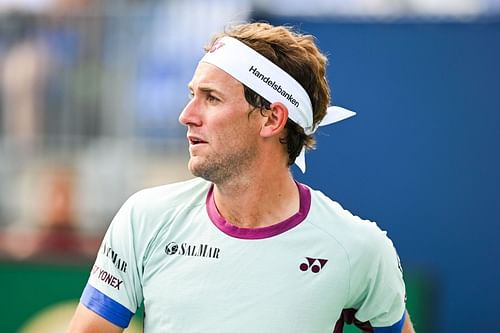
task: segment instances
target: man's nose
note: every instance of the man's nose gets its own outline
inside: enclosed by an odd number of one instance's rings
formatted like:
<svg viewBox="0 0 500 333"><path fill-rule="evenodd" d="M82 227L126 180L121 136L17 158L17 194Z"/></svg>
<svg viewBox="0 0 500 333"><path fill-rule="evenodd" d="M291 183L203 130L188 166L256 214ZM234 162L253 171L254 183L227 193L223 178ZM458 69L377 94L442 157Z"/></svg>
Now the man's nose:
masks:
<svg viewBox="0 0 500 333"><path fill-rule="evenodd" d="M201 124L201 120L198 114L195 100L194 98L189 101L180 114L178 119L181 124L186 126L189 125L194 125L198 126Z"/></svg>

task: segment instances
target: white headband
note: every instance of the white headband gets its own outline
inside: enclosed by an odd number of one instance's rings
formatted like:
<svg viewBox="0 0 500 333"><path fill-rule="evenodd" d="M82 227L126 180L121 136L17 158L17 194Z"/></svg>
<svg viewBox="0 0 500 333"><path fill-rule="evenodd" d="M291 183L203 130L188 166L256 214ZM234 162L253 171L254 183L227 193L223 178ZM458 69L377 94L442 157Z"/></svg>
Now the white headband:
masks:
<svg viewBox="0 0 500 333"><path fill-rule="evenodd" d="M310 98L305 90L293 77L262 55L238 40L229 36L225 36L216 42L200 61L209 63L218 67L272 103L281 101L288 109L288 117L302 127L307 135L313 134L317 128L313 125L313 113ZM326 115L317 127L334 123L355 115L356 113L337 106L328 107ZM304 147L295 162L302 172L306 172Z"/></svg>

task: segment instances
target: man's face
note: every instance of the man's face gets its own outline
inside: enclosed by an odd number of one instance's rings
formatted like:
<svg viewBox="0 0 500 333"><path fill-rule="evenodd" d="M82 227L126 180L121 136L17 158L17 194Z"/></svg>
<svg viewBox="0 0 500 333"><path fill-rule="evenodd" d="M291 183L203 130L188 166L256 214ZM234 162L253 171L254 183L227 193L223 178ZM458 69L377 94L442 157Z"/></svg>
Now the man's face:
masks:
<svg viewBox="0 0 500 333"><path fill-rule="evenodd" d="M198 176L218 184L229 180L251 167L256 158L258 144L260 125L258 117L262 117L259 111L249 113L250 107L244 96L244 89L241 83L225 72L213 65L200 62L189 85L189 89L192 97L180 115L179 119L180 123L188 127L187 136L189 143L190 160L188 166L193 175Z"/></svg>

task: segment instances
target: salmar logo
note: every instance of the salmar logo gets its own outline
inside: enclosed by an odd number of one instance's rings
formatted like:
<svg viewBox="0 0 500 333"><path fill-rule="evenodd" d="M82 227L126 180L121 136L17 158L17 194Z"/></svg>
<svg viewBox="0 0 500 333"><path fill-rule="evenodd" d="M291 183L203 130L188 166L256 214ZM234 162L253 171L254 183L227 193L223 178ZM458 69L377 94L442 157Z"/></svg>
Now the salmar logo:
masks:
<svg viewBox="0 0 500 333"><path fill-rule="evenodd" d="M199 243L201 244L191 244L184 242L180 244L175 242L171 242L166 245L165 250L166 255L175 255L191 257L202 257L206 258L219 259L221 252L219 248L211 246L207 244Z"/></svg>
<svg viewBox="0 0 500 333"><path fill-rule="evenodd" d="M166 246L165 251L167 255L172 255L176 254L178 250L178 246L177 243L173 242L171 242Z"/></svg>

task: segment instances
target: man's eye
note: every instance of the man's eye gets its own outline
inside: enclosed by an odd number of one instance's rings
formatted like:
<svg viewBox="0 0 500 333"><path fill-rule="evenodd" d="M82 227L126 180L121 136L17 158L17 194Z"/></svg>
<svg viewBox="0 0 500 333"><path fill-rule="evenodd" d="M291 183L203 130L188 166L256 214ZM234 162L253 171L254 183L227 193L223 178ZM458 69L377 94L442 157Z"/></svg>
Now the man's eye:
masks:
<svg viewBox="0 0 500 333"><path fill-rule="evenodd" d="M211 95L207 95L207 101L211 103L214 103L219 101L219 99Z"/></svg>

